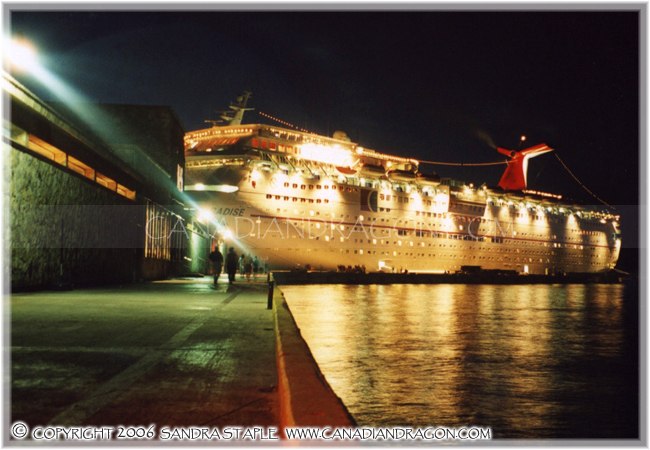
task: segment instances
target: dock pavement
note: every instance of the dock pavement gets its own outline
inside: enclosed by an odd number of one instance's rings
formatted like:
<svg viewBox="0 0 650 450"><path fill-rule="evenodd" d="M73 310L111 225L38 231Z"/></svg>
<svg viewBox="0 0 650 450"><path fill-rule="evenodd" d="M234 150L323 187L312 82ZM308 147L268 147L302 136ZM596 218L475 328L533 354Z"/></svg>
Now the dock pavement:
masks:
<svg viewBox="0 0 650 450"><path fill-rule="evenodd" d="M210 277L171 280L115 287L11 294L8 299L9 311L5 323L5 340L9 347L10 378L8 391L9 404L5 416L12 424L19 421L31 429L36 426L132 426L271 427L298 425L351 425L353 421L338 398L330 391L301 336L278 289L274 291L275 310L267 309L268 284L265 277L248 282L238 280L232 287L223 281L215 288Z"/></svg>

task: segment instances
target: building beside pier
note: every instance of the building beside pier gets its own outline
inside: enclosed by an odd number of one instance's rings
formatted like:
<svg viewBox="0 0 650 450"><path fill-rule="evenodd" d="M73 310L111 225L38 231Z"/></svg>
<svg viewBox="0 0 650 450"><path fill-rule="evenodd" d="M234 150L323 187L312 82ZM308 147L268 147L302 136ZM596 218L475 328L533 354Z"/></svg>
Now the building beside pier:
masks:
<svg viewBox="0 0 650 450"><path fill-rule="evenodd" d="M5 199L5 242L9 244L5 276L10 277L12 290L133 282L205 270L209 239L193 231L193 212L183 192L184 151L182 127L172 109L160 106L103 105L92 104L70 105L46 103L9 75L3 72L3 92L9 101L9 116L4 128L6 194Z"/></svg>

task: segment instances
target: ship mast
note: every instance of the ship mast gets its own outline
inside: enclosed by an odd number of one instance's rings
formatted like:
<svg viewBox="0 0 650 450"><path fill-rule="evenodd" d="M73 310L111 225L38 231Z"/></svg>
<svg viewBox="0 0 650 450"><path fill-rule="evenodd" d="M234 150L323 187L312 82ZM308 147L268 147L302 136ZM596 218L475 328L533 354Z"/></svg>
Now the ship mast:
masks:
<svg viewBox="0 0 650 450"><path fill-rule="evenodd" d="M232 111L227 111L220 115L221 119L226 122L226 125L240 125L243 119L244 112L254 110L254 108L246 108L246 104L252 95L252 91L245 91L242 95L237 98L235 103L231 103L229 107Z"/></svg>

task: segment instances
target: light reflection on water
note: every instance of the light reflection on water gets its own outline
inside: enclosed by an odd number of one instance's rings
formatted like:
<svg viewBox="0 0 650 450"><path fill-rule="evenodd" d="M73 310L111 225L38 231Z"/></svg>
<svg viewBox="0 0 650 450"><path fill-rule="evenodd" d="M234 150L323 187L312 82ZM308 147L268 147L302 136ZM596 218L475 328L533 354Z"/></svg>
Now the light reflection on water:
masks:
<svg viewBox="0 0 650 450"><path fill-rule="evenodd" d="M634 290L621 285L368 285L282 286L291 310L324 375L360 425L458 426L467 425L492 426L494 437L554 438L637 437L637 308Z"/></svg>

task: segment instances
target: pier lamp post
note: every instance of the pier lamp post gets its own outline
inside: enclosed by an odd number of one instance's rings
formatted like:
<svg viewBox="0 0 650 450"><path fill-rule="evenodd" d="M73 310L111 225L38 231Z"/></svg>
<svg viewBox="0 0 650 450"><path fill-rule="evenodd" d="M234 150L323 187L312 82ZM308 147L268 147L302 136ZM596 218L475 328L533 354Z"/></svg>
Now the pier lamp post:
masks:
<svg viewBox="0 0 650 450"><path fill-rule="evenodd" d="M79 93L77 89L48 68L48 60L47 55L41 55L34 44L25 38L13 37L3 40L4 69L8 72L13 71L17 74L21 74L33 79L42 88L46 90L41 93L35 92L40 96L46 93L56 97L81 117L88 116L88 111L84 109L80 110L78 105L88 103L88 99Z"/></svg>
<svg viewBox="0 0 650 450"><path fill-rule="evenodd" d="M36 49L32 43L26 39L22 38L6 38L4 44L4 52L6 60L5 69L13 68L21 72L27 72L29 73L38 72L40 65L37 54Z"/></svg>

